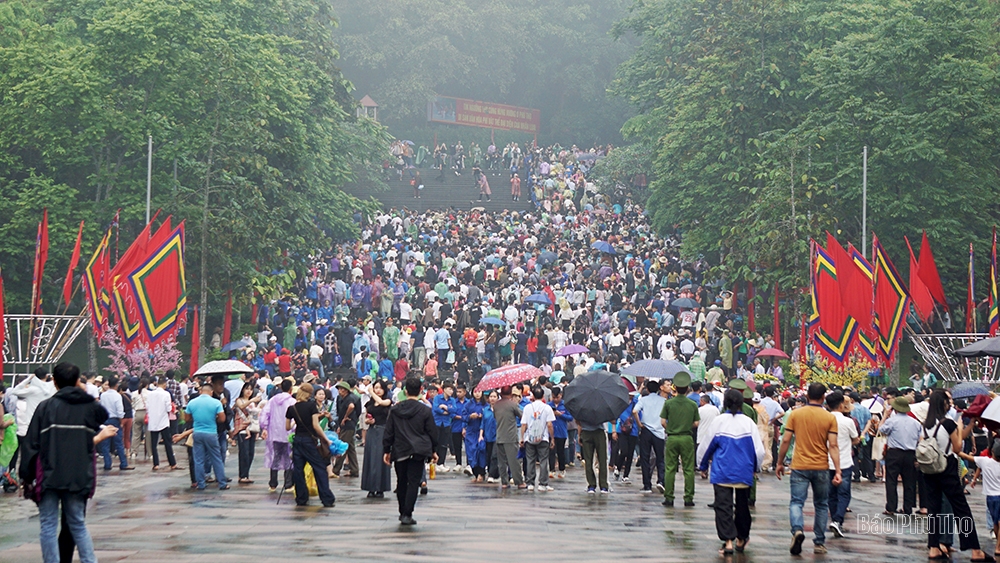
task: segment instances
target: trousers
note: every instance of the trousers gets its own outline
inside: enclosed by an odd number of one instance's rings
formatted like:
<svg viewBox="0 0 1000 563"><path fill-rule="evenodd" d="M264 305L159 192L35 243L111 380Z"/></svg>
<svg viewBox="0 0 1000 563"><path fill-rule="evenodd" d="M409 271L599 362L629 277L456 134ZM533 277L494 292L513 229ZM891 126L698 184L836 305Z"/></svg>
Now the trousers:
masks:
<svg viewBox="0 0 1000 563"><path fill-rule="evenodd" d="M601 489L608 489L608 465L607 434L602 430L581 430L579 432L580 443L588 488L596 488L599 484ZM594 464L595 455L597 460L598 468L597 476L595 475Z"/></svg>
<svg viewBox="0 0 1000 563"><path fill-rule="evenodd" d="M520 486L524 483L524 479L521 466L517 459L517 455L519 448L517 444L513 443L496 443L496 450L499 478L505 486L508 482L508 470L516 486Z"/></svg>
<svg viewBox="0 0 1000 563"><path fill-rule="evenodd" d="M536 462L538 465L538 486L543 487L548 486L549 460L549 441L543 440L536 444L526 443L524 444L527 467L527 474L526 478L529 485L535 485L536 475Z"/></svg>
<svg viewBox="0 0 1000 563"><path fill-rule="evenodd" d="M665 440L656 436L645 427L640 432L639 439L640 465L642 473L643 485L643 490L651 490L653 483L654 462L656 473L656 483L663 483L665 470Z"/></svg>
<svg viewBox="0 0 1000 563"><path fill-rule="evenodd" d="M695 454L693 437L689 434L668 436L665 443L665 451L664 494L665 500L672 501L675 495L674 490L676 474L679 466L682 470L684 478L684 502L693 502L695 490L695 473L694 468Z"/></svg>
<svg viewBox="0 0 1000 563"><path fill-rule="evenodd" d="M885 461L886 511L895 512L898 508L897 478L902 477L903 487L903 511L908 514L916 507L916 495L917 471L914 465L915 461L915 451L890 448L885 452Z"/></svg>
<svg viewBox="0 0 1000 563"><path fill-rule="evenodd" d="M397 486L396 491L400 515L412 517L424 470L424 460L412 457L407 459L395 461L394 466L397 478Z"/></svg>
<svg viewBox="0 0 1000 563"><path fill-rule="evenodd" d="M737 488L720 485L714 485L714 500L715 520L718 537L723 541L730 541L736 539L745 540L749 537L752 520L749 505L749 488Z"/></svg>

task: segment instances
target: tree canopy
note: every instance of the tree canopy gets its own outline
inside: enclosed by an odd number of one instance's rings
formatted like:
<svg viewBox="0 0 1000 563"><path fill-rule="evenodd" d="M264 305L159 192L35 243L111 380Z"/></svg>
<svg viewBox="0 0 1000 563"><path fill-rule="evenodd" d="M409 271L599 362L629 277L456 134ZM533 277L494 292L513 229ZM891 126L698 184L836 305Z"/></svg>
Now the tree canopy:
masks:
<svg viewBox="0 0 1000 563"><path fill-rule="evenodd" d="M764 0L730 1L638 0L614 31L640 35L642 45L620 69L614 90L641 111L624 126L625 137L655 146L650 207L659 228L682 227L686 253L711 255L721 262L720 272L730 280L749 279L796 289L806 284L809 237L820 237L826 229L843 241L861 245L862 149L868 145L868 229L876 232L903 272L907 253L903 237L929 232L950 297L959 302L968 260L968 243L977 242L981 270L988 258L990 227L998 218L998 147L992 138L1000 125L1000 81L998 75L997 4L983 0L862 0Z"/></svg>
<svg viewBox="0 0 1000 563"><path fill-rule="evenodd" d="M78 220L87 219L84 255L93 247L120 207L123 245L141 228L145 212L146 136L153 135L153 208L187 221L189 287L201 287L200 302L206 302L208 290L249 295L251 278L258 272L271 273L335 238L355 234L352 213L364 204L338 189L350 180L371 175L388 148L386 131L368 120L354 119L352 87L336 65L333 13L328 3L313 0L211 1L115 0L16 0L0 4L0 191L0 254L11 309L27 309L35 229L43 207L49 207L52 248L45 291L55 294L71 248Z"/></svg>

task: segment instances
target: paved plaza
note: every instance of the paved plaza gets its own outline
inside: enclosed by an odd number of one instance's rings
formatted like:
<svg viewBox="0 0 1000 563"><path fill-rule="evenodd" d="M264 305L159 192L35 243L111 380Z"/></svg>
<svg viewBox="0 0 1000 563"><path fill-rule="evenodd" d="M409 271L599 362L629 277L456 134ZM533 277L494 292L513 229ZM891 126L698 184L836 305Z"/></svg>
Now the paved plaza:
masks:
<svg viewBox="0 0 1000 563"><path fill-rule="evenodd" d="M149 463L140 461L135 472L99 471L97 494L88 511L88 524L101 562L126 561L130 563L298 561L322 558L331 561L450 562L585 561L723 561L715 532L711 486L698 477L695 508L665 509L659 495L639 494L640 484L613 483L610 496L587 496L581 467L571 468L564 480L553 479L554 493L501 492L496 486L471 484L465 476L447 473L430 482L430 494L417 502L417 527L400 527L395 498L366 499L357 479L342 478L331 483L338 500L334 509L322 509L315 497L308 508L297 508L288 492L276 506L277 493L268 494L260 447L252 475L256 484L195 493L189 489L185 452L180 447L179 460L185 471L151 473ZM788 555L788 481L764 474L760 482L751 540L747 552L727 559L737 561L780 561L803 560L884 562L926 560L925 536L881 516L884 494L882 484L856 484L852 510L845 525L848 539L828 538L829 555L815 557L811 551L812 506L806 505L807 540L802 558ZM0 563L27 563L41 560L35 505L12 494L0 496ZM985 502L978 488L970 496L978 530L985 526ZM859 533L862 518L878 525L870 533ZM236 475L236 456L229 455L227 473ZM988 531L982 543L989 553ZM957 561L968 561L968 554L959 554ZM637 468L631 476L637 481L641 478Z"/></svg>

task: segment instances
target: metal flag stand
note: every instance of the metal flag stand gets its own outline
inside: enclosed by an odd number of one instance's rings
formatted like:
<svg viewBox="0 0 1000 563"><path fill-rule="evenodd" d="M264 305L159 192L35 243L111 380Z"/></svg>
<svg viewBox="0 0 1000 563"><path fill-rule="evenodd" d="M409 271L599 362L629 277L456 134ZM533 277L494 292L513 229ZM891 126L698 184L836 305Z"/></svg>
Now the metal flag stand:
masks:
<svg viewBox="0 0 1000 563"><path fill-rule="evenodd" d="M78 315L4 315L4 324L5 336L2 350L4 377L11 376L11 385L16 384L15 378L20 374L29 374L33 366L56 364L88 325L87 313L82 312Z"/></svg>
<svg viewBox="0 0 1000 563"><path fill-rule="evenodd" d="M948 382L978 381L988 385L995 385L1000 383L997 373L997 362L995 358L980 357L976 358L957 357L953 352L970 344L988 337L986 333L954 333L920 334L908 330L909 335L918 353Z"/></svg>

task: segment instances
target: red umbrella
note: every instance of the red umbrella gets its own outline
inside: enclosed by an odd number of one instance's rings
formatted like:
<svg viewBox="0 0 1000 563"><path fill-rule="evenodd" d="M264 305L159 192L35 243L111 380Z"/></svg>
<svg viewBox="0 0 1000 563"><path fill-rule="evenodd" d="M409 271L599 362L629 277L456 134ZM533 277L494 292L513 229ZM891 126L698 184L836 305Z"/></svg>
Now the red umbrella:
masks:
<svg viewBox="0 0 1000 563"><path fill-rule="evenodd" d="M501 367L490 371L481 379L475 389L477 391L483 391L497 389L532 379L544 375L541 370L529 364L514 364Z"/></svg>
<svg viewBox="0 0 1000 563"><path fill-rule="evenodd" d="M777 348L766 348L757 352L756 357L773 357L781 359L790 359L789 355Z"/></svg>

